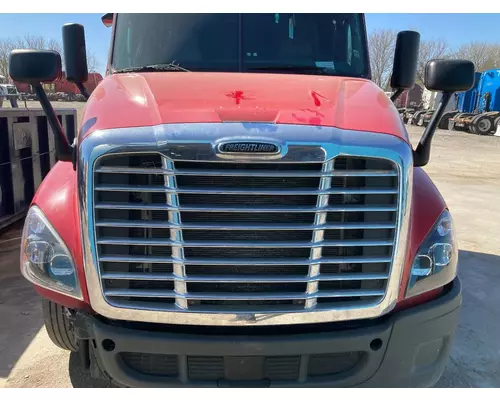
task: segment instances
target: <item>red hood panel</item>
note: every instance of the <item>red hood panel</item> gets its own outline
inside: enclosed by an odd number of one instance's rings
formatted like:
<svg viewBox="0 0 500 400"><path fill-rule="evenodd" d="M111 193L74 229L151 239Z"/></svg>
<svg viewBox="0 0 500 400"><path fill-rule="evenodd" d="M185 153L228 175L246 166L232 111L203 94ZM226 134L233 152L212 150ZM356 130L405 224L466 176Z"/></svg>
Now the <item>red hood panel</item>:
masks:
<svg viewBox="0 0 500 400"><path fill-rule="evenodd" d="M159 72L138 74L117 74L106 77L94 91L86 106L83 122L96 117L96 122L88 132L98 129L145 126L173 123L267 122L271 123L312 125L336 127L343 129L370 131L394 135L407 140L406 132L396 109L388 97L373 82L361 79L310 75L264 74Z"/></svg>

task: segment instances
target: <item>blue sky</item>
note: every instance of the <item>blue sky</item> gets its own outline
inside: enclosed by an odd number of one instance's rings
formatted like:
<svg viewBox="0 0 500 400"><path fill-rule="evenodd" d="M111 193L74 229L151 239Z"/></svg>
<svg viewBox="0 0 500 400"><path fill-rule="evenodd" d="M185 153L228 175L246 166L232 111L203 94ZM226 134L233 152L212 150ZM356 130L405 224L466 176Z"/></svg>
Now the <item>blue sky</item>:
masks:
<svg viewBox="0 0 500 400"><path fill-rule="evenodd" d="M453 47L469 41L500 41L500 31L499 14L367 14L366 18L368 30L383 28L389 28L397 30L415 28L423 35L421 40L443 38ZM109 47L111 29L104 27L100 18L102 14L1 14L0 15L0 39L12 36L22 36L27 34L36 35L42 35L46 37L61 40L61 28L64 23L74 22L83 24L86 29L87 47L96 54L100 64L100 72L104 72L107 59L107 52Z"/></svg>

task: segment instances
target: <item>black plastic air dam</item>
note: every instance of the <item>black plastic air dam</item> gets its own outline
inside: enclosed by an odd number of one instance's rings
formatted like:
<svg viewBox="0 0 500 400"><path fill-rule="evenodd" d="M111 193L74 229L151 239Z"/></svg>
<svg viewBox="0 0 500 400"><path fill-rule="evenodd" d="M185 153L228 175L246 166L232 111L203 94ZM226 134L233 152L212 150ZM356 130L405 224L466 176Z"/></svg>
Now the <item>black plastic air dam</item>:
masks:
<svg viewBox="0 0 500 400"><path fill-rule="evenodd" d="M458 322L462 295L460 282L457 276L442 296L428 303L395 314L382 321L374 320L373 325L352 329L335 330L330 332L281 335L206 335L201 328L199 334L189 334L133 329L113 326L87 314L78 313L78 327L86 327L87 333L94 341L96 347L93 351L101 369L120 385L132 387L347 387L355 386L376 387L428 387L434 385L441 376L450 353L452 340Z"/></svg>

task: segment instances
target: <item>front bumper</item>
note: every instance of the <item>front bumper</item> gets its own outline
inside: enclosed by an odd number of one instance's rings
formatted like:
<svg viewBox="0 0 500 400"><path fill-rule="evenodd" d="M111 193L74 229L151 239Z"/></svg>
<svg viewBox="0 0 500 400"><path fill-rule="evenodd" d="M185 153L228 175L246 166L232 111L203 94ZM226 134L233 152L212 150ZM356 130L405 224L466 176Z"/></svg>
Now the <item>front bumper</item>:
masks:
<svg viewBox="0 0 500 400"><path fill-rule="evenodd" d="M364 321L356 326L352 323L345 325L334 324L316 325L296 333L290 326L286 333L275 327L266 328L266 334L261 330L243 332L235 328L219 328L213 331L205 327L199 329L155 324L148 327L124 326L82 313L77 314L77 326L81 335L91 340L91 352L101 371L121 385L133 387L180 387L184 386L205 387L344 387L356 386L377 387L426 387L434 385L441 376L449 355L453 334L458 323L461 300L461 282L456 278L439 298L420 306L371 321ZM183 329L191 329L187 334Z"/></svg>

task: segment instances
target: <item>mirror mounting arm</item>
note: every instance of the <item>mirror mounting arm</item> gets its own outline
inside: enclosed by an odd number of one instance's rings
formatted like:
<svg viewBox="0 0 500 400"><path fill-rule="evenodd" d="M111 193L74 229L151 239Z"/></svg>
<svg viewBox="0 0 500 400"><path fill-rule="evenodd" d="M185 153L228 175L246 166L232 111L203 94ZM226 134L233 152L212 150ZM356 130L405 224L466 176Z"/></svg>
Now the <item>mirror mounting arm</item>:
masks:
<svg viewBox="0 0 500 400"><path fill-rule="evenodd" d="M75 84L79 90L82 95L88 100L90 96L89 92L88 91L85 87L81 82L75 82Z"/></svg>
<svg viewBox="0 0 500 400"><path fill-rule="evenodd" d="M441 100L436 110L433 114L415 150L413 150L413 156L414 166L417 167L425 166L429 162L430 156L431 143L434 135L436 131L437 126L445 110L448 103L452 97L454 92L443 92Z"/></svg>
<svg viewBox="0 0 500 400"><path fill-rule="evenodd" d="M395 93L391 96L390 100L393 102L404 92L404 89L400 88L401 89L397 89Z"/></svg>
<svg viewBox="0 0 500 400"><path fill-rule="evenodd" d="M73 149L69 142L61 124L41 84L42 83L35 83L33 87L52 130L55 135L56 140L55 142L57 149L56 153L61 161L72 161L73 157Z"/></svg>

